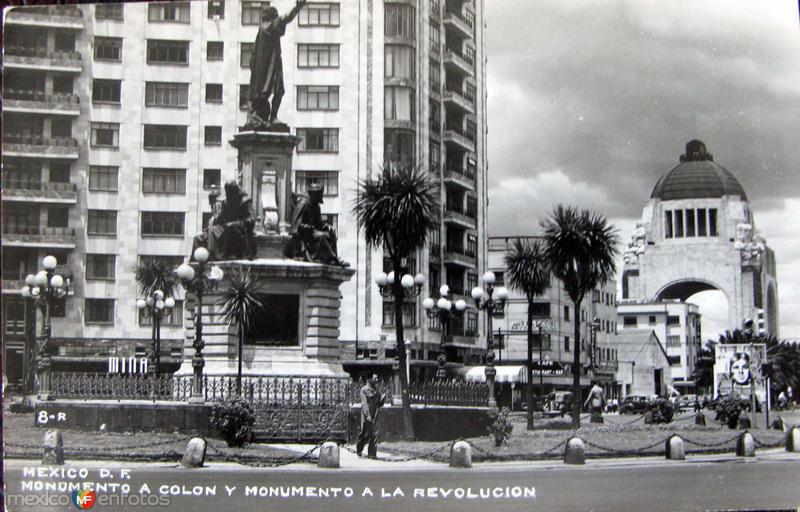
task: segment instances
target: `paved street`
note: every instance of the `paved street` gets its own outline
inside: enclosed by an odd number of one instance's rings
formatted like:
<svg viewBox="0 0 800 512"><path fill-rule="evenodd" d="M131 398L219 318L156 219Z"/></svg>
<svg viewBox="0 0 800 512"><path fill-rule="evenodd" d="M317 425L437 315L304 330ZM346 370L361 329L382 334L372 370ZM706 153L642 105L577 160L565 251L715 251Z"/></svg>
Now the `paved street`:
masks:
<svg viewBox="0 0 800 512"><path fill-rule="evenodd" d="M154 500L157 493L200 493L196 496L170 496L169 506L179 510L257 509L274 511L325 510L497 510L501 511L524 510L679 510L793 508L800 506L800 490L796 485L796 475L800 473L800 456L777 450L760 452L756 460L744 460L729 456L696 456L685 462L670 462L657 458L593 461L585 466L568 466L552 461L505 464L482 464L470 469L455 470L441 464L412 462L395 464L378 461L357 462L343 455L342 464L352 469L322 470L307 464L281 468L251 468L229 464L215 464L203 469L187 471L168 464L74 463L64 468L86 468L87 477L75 481L128 484L135 495L146 482ZM19 493L25 467L30 471L39 465L17 460L9 462L6 473L8 497ZM10 505L8 510L69 510L73 505L45 507L42 501L23 507ZM99 500L109 498L98 491L98 510L142 510L141 502L131 502L128 507L106 506ZM47 474L34 477L28 475L25 481L52 482L61 479ZM129 479L122 475L122 469L130 470ZM107 469L109 476L100 477L101 469ZM42 491L23 494L41 497ZM295 497L281 497L282 493L295 493ZM55 491L54 496L66 494Z"/></svg>

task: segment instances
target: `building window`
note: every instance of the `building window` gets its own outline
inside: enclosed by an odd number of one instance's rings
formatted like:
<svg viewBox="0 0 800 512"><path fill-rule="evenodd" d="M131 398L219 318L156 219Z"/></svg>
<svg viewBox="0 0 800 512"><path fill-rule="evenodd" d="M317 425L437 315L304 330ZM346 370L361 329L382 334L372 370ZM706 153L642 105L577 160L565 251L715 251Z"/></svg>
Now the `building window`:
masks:
<svg viewBox="0 0 800 512"><path fill-rule="evenodd" d="M430 50L435 53L439 53L441 48L441 39L440 26L438 22L431 20L429 25L430 27L429 37L430 45Z"/></svg>
<svg viewBox="0 0 800 512"><path fill-rule="evenodd" d="M188 95L189 83L155 82L146 82L145 95L145 103L147 107L188 108Z"/></svg>
<svg viewBox="0 0 800 512"><path fill-rule="evenodd" d="M94 79L92 87L92 103L106 103L119 104L121 95L121 80Z"/></svg>
<svg viewBox="0 0 800 512"><path fill-rule="evenodd" d="M393 120L414 122L414 109L414 90L406 87L384 86L384 118L387 120Z"/></svg>
<svg viewBox="0 0 800 512"><path fill-rule="evenodd" d="M680 366L681 364L681 357L679 356L668 356L667 359L668 359L668 363L672 366Z"/></svg>
<svg viewBox="0 0 800 512"><path fill-rule="evenodd" d="M680 347L681 345L681 339L680 335L668 335L666 341L667 347Z"/></svg>
<svg viewBox="0 0 800 512"><path fill-rule="evenodd" d="M413 164L415 158L414 133L408 130L384 129L384 162L408 166Z"/></svg>
<svg viewBox="0 0 800 512"><path fill-rule="evenodd" d="M89 191L97 191L116 192L118 189L118 167L110 166L90 166L89 173Z"/></svg>
<svg viewBox="0 0 800 512"><path fill-rule="evenodd" d="M185 194L185 177L186 173L185 169L157 168L143 168L142 192L146 194Z"/></svg>
<svg viewBox="0 0 800 512"><path fill-rule="evenodd" d="M207 41L206 58L209 61L219 61L223 60L224 56L224 43L217 41Z"/></svg>
<svg viewBox="0 0 800 512"><path fill-rule="evenodd" d="M208 19L224 19L225 15L225 0L208 0Z"/></svg>
<svg viewBox="0 0 800 512"><path fill-rule="evenodd" d="M100 3L95 5L95 19L100 20L122 21L124 18L124 3L120 2L109 2L107 3Z"/></svg>
<svg viewBox="0 0 800 512"><path fill-rule="evenodd" d="M707 224L707 216L705 208L696 209L697 221L698 236L704 237L708 235Z"/></svg>
<svg viewBox="0 0 800 512"><path fill-rule="evenodd" d="M258 25L261 21L261 15L262 7L270 6L270 2L252 1L242 1L241 24L244 25Z"/></svg>
<svg viewBox="0 0 800 512"><path fill-rule="evenodd" d="M652 315L651 314L648 318L648 323L652 325L652 324L656 324L656 320L657 322L656 316Z"/></svg>
<svg viewBox="0 0 800 512"><path fill-rule="evenodd" d="M115 255L103 254L87 254L86 259L86 280L115 280Z"/></svg>
<svg viewBox="0 0 800 512"><path fill-rule="evenodd" d="M439 63L435 61L431 60L429 66L429 84L431 92L435 94L440 94L441 86L441 69Z"/></svg>
<svg viewBox="0 0 800 512"><path fill-rule="evenodd" d="M569 306L565 305L564 307L563 305L563 317L565 321L570 321L570 311Z"/></svg>
<svg viewBox="0 0 800 512"><path fill-rule="evenodd" d="M204 169L203 174L203 187L206 191L214 187L218 189L220 188L221 176L221 169Z"/></svg>
<svg viewBox="0 0 800 512"><path fill-rule="evenodd" d="M434 140L429 140L429 162L430 172L438 175L441 167L441 150L440 146L438 142Z"/></svg>
<svg viewBox="0 0 800 512"><path fill-rule="evenodd" d="M88 210L87 229L87 233L90 235L116 236L117 216L117 210Z"/></svg>
<svg viewBox="0 0 800 512"><path fill-rule="evenodd" d="M708 209L709 219L709 236L715 237L718 236L717 227L717 209Z"/></svg>
<svg viewBox="0 0 800 512"><path fill-rule="evenodd" d="M184 237L184 220L185 214L182 212L142 212L141 221L141 236Z"/></svg>
<svg viewBox="0 0 800 512"><path fill-rule="evenodd" d="M548 302L535 302L533 304L532 313L534 317L544 318L548 318L551 316L550 303Z"/></svg>
<svg viewBox="0 0 800 512"><path fill-rule="evenodd" d="M204 144L207 146L218 146L222 144L222 126L204 126Z"/></svg>
<svg viewBox="0 0 800 512"><path fill-rule="evenodd" d="M92 147L102 147L119 148L119 123L91 123L91 143Z"/></svg>
<svg viewBox="0 0 800 512"><path fill-rule="evenodd" d="M469 290L470 291L478 286L478 277L477 273L473 272L467 272L466 277L466 282L467 286L465 290ZM502 286L501 284L496 286Z"/></svg>
<svg viewBox="0 0 800 512"><path fill-rule="evenodd" d="M675 219L674 217L675 237L680 238L684 237L684 232L683 211L681 210L675 210L674 213Z"/></svg>
<svg viewBox="0 0 800 512"><path fill-rule="evenodd" d="M635 327L638 325L638 321L636 316L624 316L623 319L623 325L626 327Z"/></svg>
<svg viewBox="0 0 800 512"><path fill-rule="evenodd" d="M155 40L147 39L147 64L179 64L188 65L189 45L189 41L159 40Z"/></svg>
<svg viewBox="0 0 800 512"><path fill-rule="evenodd" d="M672 211L665 211L665 238L673 238L674 231L673 226L673 222Z"/></svg>
<svg viewBox="0 0 800 512"><path fill-rule="evenodd" d="M387 78L414 80L416 65L414 48L403 45L390 45L386 44L384 48L385 57L384 66L384 77Z"/></svg>
<svg viewBox="0 0 800 512"><path fill-rule="evenodd" d="M144 149L165 149L186 150L186 137L187 127L176 125L144 125Z"/></svg>
<svg viewBox="0 0 800 512"><path fill-rule="evenodd" d="M404 302L402 306L403 318L403 327L416 327L416 303L410 302ZM383 301L383 326L394 326L395 322L394 307L394 302Z"/></svg>
<svg viewBox="0 0 800 512"><path fill-rule="evenodd" d="M312 110L335 111L339 109L339 86L297 86L297 109L305 111Z"/></svg>
<svg viewBox="0 0 800 512"><path fill-rule="evenodd" d="M667 325L680 325L680 317L677 315L668 315L667 320Z"/></svg>
<svg viewBox="0 0 800 512"><path fill-rule="evenodd" d="M334 233L338 233L338 214L321 214L322 219L323 223L328 224L333 229Z"/></svg>
<svg viewBox="0 0 800 512"><path fill-rule="evenodd" d="M336 128L297 128L297 136L301 138L300 142L297 149L298 152L326 152L333 153L338 152L339 146L338 134L339 130Z"/></svg>
<svg viewBox="0 0 800 512"><path fill-rule="evenodd" d="M249 106L249 84L239 84L239 110L248 110Z"/></svg>
<svg viewBox="0 0 800 512"><path fill-rule="evenodd" d="M190 2L178 1L172 1L168 2L153 2L148 5L148 22L172 22L189 23L190 19Z"/></svg>
<svg viewBox="0 0 800 512"><path fill-rule="evenodd" d="M62 228L68 228L69 211L69 207L51 206L47 208L47 227Z"/></svg>
<svg viewBox="0 0 800 512"><path fill-rule="evenodd" d="M208 103L222 103L223 93L223 84L206 84L205 97L205 101Z"/></svg>
<svg viewBox="0 0 800 512"><path fill-rule="evenodd" d="M435 293L438 293L439 288L441 287L441 271L438 266L430 265L429 268L429 294L432 295Z"/></svg>
<svg viewBox="0 0 800 512"><path fill-rule="evenodd" d="M564 350L565 352L569 352L571 351L570 342L570 338L569 336L565 336L564 339Z"/></svg>
<svg viewBox="0 0 800 512"><path fill-rule="evenodd" d="M688 209L685 211L686 221L686 237L692 237L696 236L695 213L695 209Z"/></svg>
<svg viewBox="0 0 800 512"><path fill-rule="evenodd" d="M72 119L67 118L54 117L51 122L51 137L62 137L67 138L71 137L72 133Z"/></svg>
<svg viewBox="0 0 800 512"><path fill-rule="evenodd" d="M339 44L298 44L298 50L297 55L299 68L339 68Z"/></svg>
<svg viewBox="0 0 800 512"><path fill-rule="evenodd" d="M465 326L465 336L478 336L478 316L477 312L471 310L467 312Z"/></svg>
<svg viewBox="0 0 800 512"><path fill-rule="evenodd" d="M249 69L254 45L253 43L240 43L240 67L243 69Z"/></svg>
<svg viewBox="0 0 800 512"><path fill-rule="evenodd" d="M295 171L295 193L305 193L309 185L314 184L323 186L323 194L326 196L338 196L338 177L339 173L336 171L298 171Z"/></svg>
<svg viewBox="0 0 800 512"><path fill-rule="evenodd" d="M114 324L114 299L99 299L85 298L85 324Z"/></svg>
<svg viewBox="0 0 800 512"><path fill-rule="evenodd" d="M340 26L340 5L337 3L308 3L300 11L298 15L298 22L299 26Z"/></svg>
<svg viewBox="0 0 800 512"><path fill-rule="evenodd" d="M415 7L403 4L386 4L385 6L385 31L384 35L387 37L402 37L410 39L415 39Z"/></svg>
<svg viewBox="0 0 800 512"><path fill-rule="evenodd" d="M177 327L183 325L183 300L175 300L175 306L171 309L169 314L161 317L161 326L172 326ZM145 310L138 310L138 322L139 326L153 326L153 320L152 316L145 314Z"/></svg>
<svg viewBox="0 0 800 512"><path fill-rule="evenodd" d="M122 38L108 37L94 37L94 60L112 61L119 62L122 60Z"/></svg>

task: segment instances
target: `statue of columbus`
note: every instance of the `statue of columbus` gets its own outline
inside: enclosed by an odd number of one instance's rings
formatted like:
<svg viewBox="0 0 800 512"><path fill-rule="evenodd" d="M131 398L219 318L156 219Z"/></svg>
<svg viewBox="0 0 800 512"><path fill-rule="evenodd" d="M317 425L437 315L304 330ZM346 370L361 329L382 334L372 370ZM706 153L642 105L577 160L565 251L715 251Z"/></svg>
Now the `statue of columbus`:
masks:
<svg viewBox="0 0 800 512"><path fill-rule="evenodd" d="M283 80L283 71L280 39L285 33L286 25L291 22L305 4L307 0L297 0L295 7L285 16L279 16L276 8L268 5L263 8L261 14L261 22L251 56L250 65L250 97L248 119L245 130L276 130L283 124L278 120L277 115L285 90Z"/></svg>

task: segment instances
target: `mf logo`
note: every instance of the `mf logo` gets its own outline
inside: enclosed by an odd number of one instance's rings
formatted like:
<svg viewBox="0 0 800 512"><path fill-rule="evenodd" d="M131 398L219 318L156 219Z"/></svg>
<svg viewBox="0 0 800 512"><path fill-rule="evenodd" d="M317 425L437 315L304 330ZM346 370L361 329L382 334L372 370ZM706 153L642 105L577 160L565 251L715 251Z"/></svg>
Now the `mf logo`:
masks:
<svg viewBox="0 0 800 512"><path fill-rule="evenodd" d="M95 504L96 500L96 495L94 491L90 490L75 490L72 494L72 501L76 508L81 509L88 509L92 508Z"/></svg>

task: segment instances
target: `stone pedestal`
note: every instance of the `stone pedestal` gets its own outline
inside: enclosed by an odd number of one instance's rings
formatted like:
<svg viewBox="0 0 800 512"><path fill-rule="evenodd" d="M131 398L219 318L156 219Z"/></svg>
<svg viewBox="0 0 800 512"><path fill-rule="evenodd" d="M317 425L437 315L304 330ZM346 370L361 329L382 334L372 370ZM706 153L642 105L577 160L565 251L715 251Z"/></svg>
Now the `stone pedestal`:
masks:
<svg viewBox="0 0 800 512"><path fill-rule="evenodd" d="M277 301L286 301L296 313L284 315L274 321L290 324L289 331L296 333L291 339L255 340L256 344L246 343L243 352L243 376L275 376L346 377L340 359L341 346L338 339L340 316L340 284L349 280L354 273L353 269L292 260L258 258L252 261L242 260L215 262L226 275L216 289L206 293L203 299L202 315L205 365L203 375L208 376L236 376L238 367L238 327L225 322L221 315L220 297L230 282L230 277L239 272L247 272L266 283L262 291ZM184 362L176 375L192 375L191 357L193 353L194 329L190 310L186 320L186 339L184 347ZM186 305L194 310L190 294Z"/></svg>

